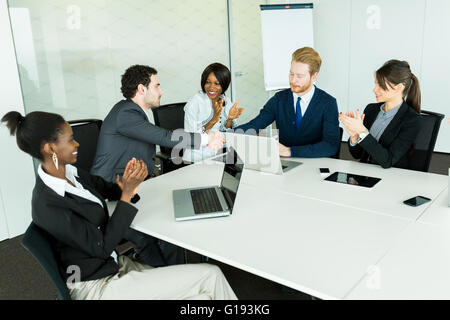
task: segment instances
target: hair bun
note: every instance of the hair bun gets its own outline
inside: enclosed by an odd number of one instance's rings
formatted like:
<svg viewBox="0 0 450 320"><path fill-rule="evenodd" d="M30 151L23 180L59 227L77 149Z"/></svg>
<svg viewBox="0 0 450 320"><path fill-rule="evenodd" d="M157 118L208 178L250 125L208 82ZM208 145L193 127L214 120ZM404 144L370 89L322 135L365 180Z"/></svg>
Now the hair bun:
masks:
<svg viewBox="0 0 450 320"><path fill-rule="evenodd" d="M10 131L10 135L15 135L18 127L24 120L25 118L19 112L15 111L11 111L6 114L2 117L1 122L6 122L6 125Z"/></svg>

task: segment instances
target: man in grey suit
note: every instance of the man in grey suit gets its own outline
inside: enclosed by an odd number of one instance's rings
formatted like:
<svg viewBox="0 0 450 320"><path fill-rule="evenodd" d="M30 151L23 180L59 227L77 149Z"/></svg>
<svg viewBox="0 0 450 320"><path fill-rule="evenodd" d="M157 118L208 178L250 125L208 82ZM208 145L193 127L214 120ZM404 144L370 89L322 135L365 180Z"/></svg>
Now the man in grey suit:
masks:
<svg viewBox="0 0 450 320"><path fill-rule="evenodd" d="M128 68L122 76L122 84L121 91L126 100L122 100L115 105L104 120L100 133L94 163L91 169L91 174L100 176L106 180L113 182L122 175L127 163L131 158L142 159L147 164L149 173L154 171L154 158L156 151L156 145L180 149L184 146L197 149L206 144L211 149L217 150L223 146L224 140L223 134L217 132L208 134L198 134L179 132L175 134L171 131L158 127L150 123L148 116L149 109L158 107L163 93L155 69L148 66L135 65ZM137 247L141 261L151 266L163 266L177 263L177 250L175 246L130 228L125 238L134 243Z"/></svg>
<svg viewBox="0 0 450 320"><path fill-rule="evenodd" d="M149 122L148 113L150 109L158 107L163 93L158 79L156 70L147 66L136 65L127 69L122 78L122 85L121 90L125 98L115 105L104 120L99 137L96 155L91 173L102 177L106 180L115 182L117 175L121 176L128 161L133 157L143 160L147 165L150 173L154 168L154 158L156 151L156 145L172 148L191 147L197 149L202 145L207 145L213 149L219 149L223 144L223 134L217 133L203 134L181 133L177 131L176 135L171 131L155 126Z"/></svg>

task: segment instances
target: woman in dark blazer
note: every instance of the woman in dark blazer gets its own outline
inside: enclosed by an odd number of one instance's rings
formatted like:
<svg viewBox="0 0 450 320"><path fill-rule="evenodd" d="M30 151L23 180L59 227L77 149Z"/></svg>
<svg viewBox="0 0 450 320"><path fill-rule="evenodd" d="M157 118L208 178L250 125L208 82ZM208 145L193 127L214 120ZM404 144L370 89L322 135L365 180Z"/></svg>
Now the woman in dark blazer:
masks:
<svg viewBox="0 0 450 320"><path fill-rule="evenodd" d="M236 297L220 270L216 267L204 264L192 266L184 265L162 268L154 268L140 264L124 256L119 256L117 263L111 255L114 249L123 238L138 211L130 202L140 183L148 176L147 165L141 160L132 159L128 162L121 181L117 175L116 183L111 183L73 166L77 159L77 151L79 144L74 140L72 128L60 115L43 112L33 112L24 117L19 112L8 112L1 121L6 122L11 134L16 136L19 148L40 161L32 201L32 218L35 224L52 236L61 274L66 281L73 299L177 299L202 297L224 299ZM104 199L119 200L114 212L110 217Z"/></svg>
<svg viewBox="0 0 450 320"><path fill-rule="evenodd" d="M339 114L339 119L350 136L349 141L349 149L353 157L367 163L378 164L384 168L395 167L409 169L409 156L414 147L414 142L421 128L421 120L420 115L421 99L420 86L417 77L411 72L409 64L405 61L389 60L376 73L375 87L373 91L378 103L370 104L365 108L363 115L360 115L359 111Z"/></svg>

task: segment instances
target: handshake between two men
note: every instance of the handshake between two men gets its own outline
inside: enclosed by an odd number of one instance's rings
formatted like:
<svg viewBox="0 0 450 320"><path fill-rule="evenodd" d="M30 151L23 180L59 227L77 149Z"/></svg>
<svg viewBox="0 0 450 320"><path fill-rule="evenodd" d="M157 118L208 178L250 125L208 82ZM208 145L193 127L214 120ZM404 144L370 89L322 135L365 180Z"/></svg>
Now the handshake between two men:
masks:
<svg viewBox="0 0 450 320"><path fill-rule="evenodd" d="M218 132L209 132L208 135L208 142L207 147L212 150L216 151L222 149L226 141L225 139L225 135L221 132L217 131Z"/></svg>
<svg viewBox="0 0 450 320"><path fill-rule="evenodd" d="M200 133L192 133L186 132L182 129L177 129L172 132L171 140L179 142L172 148L171 157L172 161L180 157L180 151L187 148L194 149L199 149L206 146L209 150L217 151L222 149L225 143L225 135L221 132L211 132L199 134Z"/></svg>

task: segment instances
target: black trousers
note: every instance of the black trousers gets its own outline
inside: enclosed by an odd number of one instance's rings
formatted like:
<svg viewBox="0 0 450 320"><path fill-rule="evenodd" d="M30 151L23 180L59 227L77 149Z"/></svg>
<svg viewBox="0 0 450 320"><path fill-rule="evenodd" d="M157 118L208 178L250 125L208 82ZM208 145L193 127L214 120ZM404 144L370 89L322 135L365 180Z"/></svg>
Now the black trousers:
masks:
<svg viewBox="0 0 450 320"><path fill-rule="evenodd" d="M133 243L137 249L140 261L150 266L157 267L174 265L183 263L183 249L172 244L133 229L129 228L125 236L125 239Z"/></svg>

